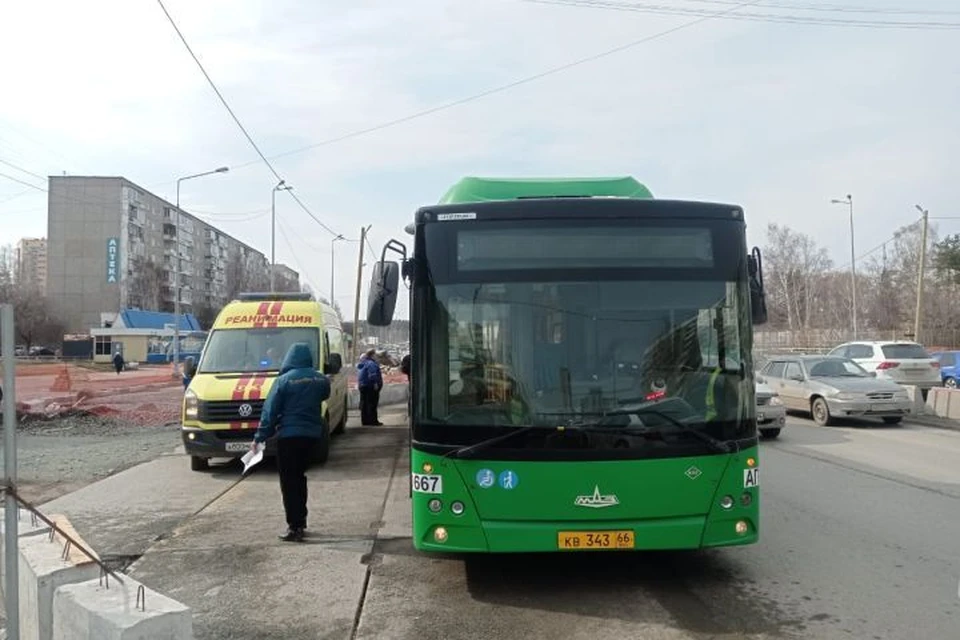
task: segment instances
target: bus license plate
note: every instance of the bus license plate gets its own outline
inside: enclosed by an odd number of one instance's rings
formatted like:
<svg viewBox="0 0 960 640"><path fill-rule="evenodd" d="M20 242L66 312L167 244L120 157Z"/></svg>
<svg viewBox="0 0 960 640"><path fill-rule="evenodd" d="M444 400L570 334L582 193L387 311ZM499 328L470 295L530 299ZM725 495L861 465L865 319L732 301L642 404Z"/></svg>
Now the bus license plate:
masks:
<svg viewBox="0 0 960 640"><path fill-rule="evenodd" d="M570 532L558 532L558 549L563 550L608 549L634 549L634 530L615 530L614 531Z"/></svg>

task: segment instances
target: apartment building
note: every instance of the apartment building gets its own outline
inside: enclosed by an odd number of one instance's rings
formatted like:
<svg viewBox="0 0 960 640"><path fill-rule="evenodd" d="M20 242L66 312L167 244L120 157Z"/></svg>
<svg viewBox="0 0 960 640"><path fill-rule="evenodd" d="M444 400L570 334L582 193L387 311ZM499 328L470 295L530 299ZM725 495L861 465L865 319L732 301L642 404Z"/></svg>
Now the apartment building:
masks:
<svg viewBox="0 0 960 640"><path fill-rule="evenodd" d="M83 331L99 326L101 314L129 308L169 312L174 310L176 270L180 273L180 300L182 313L196 313L204 307L217 309L241 290L267 290L269 283L269 264L265 255L182 209L178 218L174 205L122 177L93 177L65 176L50 178L48 203L47 294L54 311L66 322L68 332Z"/></svg>
<svg viewBox="0 0 960 640"><path fill-rule="evenodd" d="M46 292L47 278L47 240L43 238L23 238L18 242L15 252L15 278L19 285L33 291L37 291L42 295Z"/></svg>

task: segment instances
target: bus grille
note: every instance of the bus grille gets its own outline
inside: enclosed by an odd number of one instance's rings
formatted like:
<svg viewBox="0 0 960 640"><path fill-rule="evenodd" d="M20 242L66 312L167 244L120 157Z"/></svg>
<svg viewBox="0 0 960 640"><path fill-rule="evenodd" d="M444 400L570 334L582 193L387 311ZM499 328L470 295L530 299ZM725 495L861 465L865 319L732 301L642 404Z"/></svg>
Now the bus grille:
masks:
<svg viewBox="0 0 960 640"><path fill-rule="evenodd" d="M198 417L201 422L208 423L253 422L259 421L263 406L264 399L256 400L218 401L200 401L198 408ZM249 407L249 414L247 410L245 405Z"/></svg>

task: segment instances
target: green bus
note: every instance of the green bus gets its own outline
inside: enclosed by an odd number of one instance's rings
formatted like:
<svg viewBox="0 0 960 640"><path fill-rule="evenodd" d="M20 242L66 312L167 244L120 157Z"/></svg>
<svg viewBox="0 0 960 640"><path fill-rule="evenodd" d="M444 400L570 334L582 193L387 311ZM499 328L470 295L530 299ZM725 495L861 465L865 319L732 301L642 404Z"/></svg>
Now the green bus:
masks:
<svg viewBox="0 0 960 640"><path fill-rule="evenodd" d="M766 320L760 252L747 250L743 209L735 205L655 199L646 187L631 177L535 180L470 178L454 184L438 205L420 208L406 231L414 236L412 253L398 240L388 242L374 267L367 317L369 325L386 326L392 321L402 277L410 293L410 447L414 548L436 552L534 552L607 549L691 549L755 543L759 526L759 472L751 327Z"/></svg>

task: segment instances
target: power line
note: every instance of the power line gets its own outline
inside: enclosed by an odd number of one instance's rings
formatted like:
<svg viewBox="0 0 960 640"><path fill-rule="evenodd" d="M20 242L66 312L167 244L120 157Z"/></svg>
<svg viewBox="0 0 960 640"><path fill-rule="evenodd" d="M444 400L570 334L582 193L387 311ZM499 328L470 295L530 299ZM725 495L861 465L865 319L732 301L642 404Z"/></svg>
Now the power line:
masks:
<svg viewBox="0 0 960 640"><path fill-rule="evenodd" d="M774 9L782 9L814 12L837 13L852 13L890 15L960 15L960 11L898 8L884 8L837 4L802 3L790 2L771 1L757 6L757 8ZM687 2L703 4L720 5L727 5L734 4L736 0L686 0Z"/></svg>
<svg viewBox="0 0 960 640"><path fill-rule="evenodd" d="M315 291L321 291L316 285L314 281L308 276L306 269L304 269L298 258L290 240L286 233L284 226L279 217L277 219L277 227L280 232L280 234L291 254L292 259L309 286Z"/></svg>
<svg viewBox="0 0 960 640"><path fill-rule="evenodd" d="M885 245L898 239L904 230L919 224L920 220L918 220L902 227L889 238L856 258L856 262L860 262L865 258L882 249ZM841 271L851 266L852 263L849 262L837 268L836 271Z"/></svg>
<svg viewBox="0 0 960 640"><path fill-rule="evenodd" d="M33 193L33 189L29 189L15 194L8 197L0 201L0 205L4 203L9 202L26 194Z"/></svg>
<svg viewBox="0 0 960 640"><path fill-rule="evenodd" d="M0 173L0 177L4 178L17 183L31 188L42 192L46 192L47 190L43 188L4 173Z"/></svg>
<svg viewBox="0 0 960 640"><path fill-rule="evenodd" d="M519 87L630 49L667 36L682 30L690 28L712 19L722 17L739 9L758 4L761 0L752 0L745 2L741 2L728 9L710 13L696 19L592 55L567 63L446 103L401 117L347 133L339 136L273 155L271 159L277 159L334 144L415 120ZM255 161L237 165L237 169L255 164Z"/></svg>
<svg viewBox="0 0 960 640"><path fill-rule="evenodd" d="M256 143L229 104L189 44L173 18L165 6L162 0L157 1L179 38L222 104L244 136L256 152L260 159L271 172L278 182L285 181ZM333 235L339 235L319 219L300 199L295 193L287 191L300 207L306 213L323 228ZM240 166L248 166L252 163Z"/></svg>
<svg viewBox="0 0 960 640"><path fill-rule="evenodd" d="M30 171L8 161L0 159L0 164L10 167L46 182L47 177L38 174Z"/></svg>
<svg viewBox="0 0 960 640"><path fill-rule="evenodd" d="M529 3L568 6L659 15L690 16L705 16L731 20L776 23L875 29L944 30L960 30L960 23L935 21L915 21L911 22L888 20L810 17L776 13L734 13L730 11L718 15L706 9L657 4L616 2L612 0L520 0Z"/></svg>

